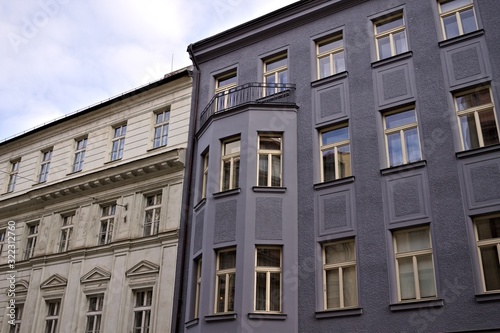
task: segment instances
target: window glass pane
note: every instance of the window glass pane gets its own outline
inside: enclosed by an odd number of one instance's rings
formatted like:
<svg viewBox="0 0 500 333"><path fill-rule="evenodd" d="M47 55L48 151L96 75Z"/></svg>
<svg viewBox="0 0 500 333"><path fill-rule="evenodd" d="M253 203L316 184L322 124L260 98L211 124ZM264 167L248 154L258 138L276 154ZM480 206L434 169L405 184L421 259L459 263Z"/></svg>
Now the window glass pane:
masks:
<svg viewBox="0 0 500 333"><path fill-rule="evenodd" d="M259 155L259 174L258 185L261 186L267 186L268 170L268 156L266 155Z"/></svg>
<svg viewBox="0 0 500 333"><path fill-rule="evenodd" d="M331 75L332 71L331 72L330 61L330 55L324 57L319 59L319 78L323 78Z"/></svg>
<svg viewBox="0 0 500 333"><path fill-rule="evenodd" d="M407 258L401 258L397 260L399 271L400 292L401 296L401 300L414 299L416 298L415 285L413 268L412 257Z"/></svg>
<svg viewBox="0 0 500 333"><path fill-rule="evenodd" d="M217 307L217 313L224 312L225 298L226 275L227 274L222 275L218 276L218 282Z"/></svg>
<svg viewBox="0 0 500 333"><path fill-rule="evenodd" d="M390 37L388 36L386 37L377 39L379 55L379 59L384 59L392 56L392 54L390 42Z"/></svg>
<svg viewBox="0 0 500 333"><path fill-rule="evenodd" d="M340 52L333 55L334 59L335 71L335 73L339 73L345 71L345 61L344 52Z"/></svg>
<svg viewBox="0 0 500 333"><path fill-rule="evenodd" d="M281 186L281 156L279 155L273 155L272 158L272 166L271 173L272 171L271 178L271 186Z"/></svg>
<svg viewBox="0 0 500 333"><path fill-rule="evenodd" d="M356 268L353 266L343 268L343 280L344 302L345 307L353 306L357 306L357 300L358 296L357 295Z"/></svg>
<svg viewBox="0 0 500 333"><path fill-rule="evenodd" d="M349 139L348 127L342 127L344 128L334 129L336 130L327 131L322 133L322 145L326 145L335 143L347 140Z"/></svg>
<svg viewBox="0 0 500 333"><path fill-rule="evenodd" d="M472 3L472 0L452 0L450 1L442 1L441 4L441 11L444 13L461 7L469 4Z"/></svg>
<svg viewBox="0 0 500 333"><path fill-rule="evenodd" d="M417 128L413 128L404 131L405 138L406 144L407 156L408 154L407 159L409 163L415 162L421 160L420 148L419 143L418 132Z"/></svg>
<svg viewBox="0 0 500 333"><path fill-rule="evenodd" d="M420 296L421 298L428 297L432 297L436 296L436 293L434 279L434 270L432 260L432 255L427 255L417 256L418 278L419 278Z"/></svg>
<svg viewBox="0 0 500 333"><path fill-rule="evenodd" d="M485 285L486 291L500 290L500 269L498 252L495 246L491 246L487 247L480 247L483 270L485 282L486 286Z"/></svg>
<svg viewBox="0 0 500 333"><path fill-rule="evenodd" d="M325 182L327 181L334 180L335 178L335 166L334 151L332 148L331 150L327 150L323 151L322 156L323 154L323 177Z"/></svg>
<svg viewBox="0 0 500 333"><path fill-rule="evenodd" d="M273 137L261 136L260 139L260 149L269 150L281 150L281 137Z"/></svg>
<svg viewBox="0 0 500 333"><path fill-rule="evenodd" d="M456 16L454 14L443 18L443 24L445 29L446 37L447 39L452 38L458 36L459 34L458 24L456 20Z"/></svg>
<svg viewBox="0 0 500 333"><path fill-rule="evenodd" d="M235 284L235 274L229 274L229 281L228 304L228 311L234 311L234 304Z"/></svg>
<svg viewBox="0 0 500 333"><path fill-rule="evenodd" d="M237 141L229 142L225 144L224 156L225 155L241 152L240 151L240 142L238 139Z"/></svg>
<svg viewBox="0 0 500 333"><path fill-rule="evenodd" d="M326 246L325 251L325 264L332 264L345 262L350 261L355 261L355 245L353 241L338 243Z"/></svg>
<svg viewBox="0 0 500 333"><path fill-rule="evenodd" d="M480 240L495 238L500 238L500 217L496 217L494 218L482 219L476 222L478 237L479 241Z"/></svg>
<svg viewBox="0 0 500 333"><path fill-rule="evenodd" d="M281 301L280 303L281 295L281 273L270 273L270 311L280 311L281 309Z"/></svg>
<svg viewBox="0 0 500 333"><path fill-rule="evenodd" d="M278 73L278 82L283 84L284 83L288 83L288 71L286 70L284 71L282 71Z"/></svg>
<svg viewBox="0 0 500 333"><path fill-rule="evenodd" d="M385 116L386 124L386 129L390 129L414 123L416 123L415 110L410 110L406 111L390 115Z"/></svg>
<svg viewBox="0 0 500 333"><path fill-rule="evenodd" d="M480 124L483 137L484 145L486 146L495 144L499 143L498 131L497 128L493 110L487 110L485 111L479 112Z"/></svg>
<svg viewBox="0 0 500 333"><path fill-rule="evenodd" d="M343 47L343 41L342 37L337 37L336 39L325 41L327 42L320 42L318 45L318 50L320 54L325 52L333 50L338 48Z"/></svg>
<svg viewBox="0 0 500 333"><path fill-rule="evenodd" d="M326 307L330 309L333 308L340 308L340 301L339 278L339 269L333 269L326 271L326 282L327 286L326 297Z"/></svg>
<svg viewBox="0 0 500 333"><path fill-rule="evenodd" d="M233 161L233 188L238 188L239 186L239 177L240 163L240 159L238 158L234 158Z"/></svg>
<svg viewBox="0 0 500 333"><path fill-rule="evenodd" d="M93 316L89 316L87 320L87 325L86 332L91 333L93 333L94 332L93 327L94 329L94 323L95 317Z"/></svg>
<svg viewBox="0 0 500 333"><path fill-rule="evenodd" d="M257 250L257 266L264 267L280 267L280 253L281 253L280 249L274 249L260 248L258 249Z"/></svg>
<svg viewBox="0 0 500 333"><path fill-rule="evenodd" d="M464 34L478 30L477 29L477 27L473 9L469 9L460 13L462 24Z"/></svg>
<svg viewBox="0 0 500 333"><path fill-rule="evenodd" d="M488 89L484 89L482 90L459 96L456 98L457 102L458 111L462 111L477 106L484 105L492 103L490 94Z"/></svg>
<svg viewBox="0 0 500 333"><path fill-rule="evenodd" d="M236 73L233 73L229 76L218 80L218 88L224 87L225 86L232 85L236 84L236 77L237 79Z"/></svg>
<svg viewBox="0 0 500 333"><path fill-rule="evenodd" d="M397 166L403 164L402 149L402 145L401 141L400 132L388 135L387 136L389 160L390 167L391 166Z"/></svg>
<svg viewBox="0 0 500 333"><path fill-rule="evenodd" d="M422 229L418 230L413 230L405 232L397 233L396 236L397 249L397 253L404 253L406 252L423 250L432 248L431 247L429 233L429 229Z"/></svg>
<svg viewBox="0 0 500 333"><path fill-rule="evenodd" d="M230 185L230 169L231 165L230 161L224 161L223 166L223 173L222 186L222 190L228 190Z"/></svg>
<svg viewBox="0 0 500 333"><path fill-rule="evenodd" d="M339 178L343 178L348 177L352 175L351 168L350 147L351 146L348 145L344 146L338 147L338 162Z"/></svg>
<svg viewBox="0 0 500 333"><path fill-rule="evenodd" d="M388 20L390 21L385 21L378 23L376 23L376 30L377 34L396 28L404 25L403 18L401 17L397 17L395 18Z"/></svg>
<svg viewBox="0 0 500 333"><path fill-rule="evenodd" d="M256 280L256 293L255 298L256 306L255 310L266 310L266 305L265 307L266 301L266 273L257 273Z"/></svg>
<svg viewBox="0 0 500 333"><path fill-rule="evenodd" d="M403 31L393 35L393 38L396 50L396 54L400 54L405 52L408 51L407 43L406 38L406 33L407 32Z"/></svg>
<svg viewBox="0 0 500 333"><path fill-rule="evenodd" d="M460 121L464 146L464 150L474 149L475 148L479 148L479 142L474 115L474 113L459 117Z"/></svg>
<svg viewBox="0 0 500 333"><path fill-rule="evenodd" d="M279 68L287 65L287 59L285 55L283 58L278 59L267 62L266 63L266 72L269 71Z"/></svg>
<svg viewBox="0 0 500 333"><path fill-rule="evenodd" d="M219 269L221 270L226 269L235 268L236 260L236 251L224 251L219 253Z"/></svg>

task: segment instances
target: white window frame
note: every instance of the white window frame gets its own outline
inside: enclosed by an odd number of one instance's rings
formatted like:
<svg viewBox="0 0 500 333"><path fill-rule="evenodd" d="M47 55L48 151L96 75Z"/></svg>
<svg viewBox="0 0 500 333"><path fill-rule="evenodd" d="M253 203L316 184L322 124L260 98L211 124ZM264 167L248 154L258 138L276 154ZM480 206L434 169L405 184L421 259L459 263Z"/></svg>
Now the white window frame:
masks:
<svg viewBox="0 0 500 333"><path fill-rule="evenodd" d="M283 149L283 134L261 133L258 136L258 140L257 177L257 185L267 187L281 187L282 183L283 173L282 175L283 163L282 153ZM266 149L261 149L261 138L272 138L279 139L280 146L280 150ZM265 185L260 184L260 156L267 156L267 180ZM279 179L280 181L278 185L272 185L273 167L273 156L279 156L280 165L279 172Z"/></svg>
<svg viewBox="0 0 500 333"><path fill-rule="evenodd" d="M24 304L18 304L16 301L15 314L14 325L10 327L9 333L19 333L21 328L23 311L24 309Z"/></svg>
<svg viewBox="0 0 500 333"><path fill-rule="evenodd" d="M400 11L393 13L386 17L381 18L374 20L373 25L374 33L375 37L376 51L377 60L383 60L408 51L409 49L408 40L408 36L406 28L406 20L403 11ZM391 51L391 55L389 57L381 58L379 47L379 40L386 37L389 37ZM377 33L377 25L381 23L387 23L401 18L403 20L403 24L395 28L383 32ZM405 32L406 51L403 51L397 54L396 45L394 39L394 35L402 32Z"/></svg>
<svg viewBox="0 0 500 333"><path fill-rule="evenodd" d="M222 147L221 170L221 176L220 185L221 191L225 191L237 188L239 187L239 166L238 169L237 174L235 177L236 167L236 162L240 163L241 147L241 141L239 137L237 138L229 139L222 142ZM224 163L229 161L230 165L229 176L229 183L228 188L224 188L224 178L225 174L224 167ZM234 153L226 153L226 145L230 144L238 141L239 145L239 150ZM238 184L233 184L236 182Z"/></svg>
<svg viewBox="0 0 500 333"><path fill-rule="evenodd" d="M102 332L102 320L104 300L104 294L100 294L98 295L91 295L87 297L88 303L87 311L86 316L86 320L85 333L98 333ZM93 302L92 304L92 299L95 299L95 303L96 307L92 308ZM92 327L89 327L91 323L89 318L93 318Z"/></svg>
<svg viewBox="0 0 500 333"><path fill-rule="evenodd" d="M111 145L111 161L114 161L119 160L123 158L124 147L125 143L125 138L127 129L127 125L125 122L124 124L118 125L114 127L113 128L113 137Z"/></svg>
<svg viewBox="0 0 500 333"><path fill-rule="evenodd" d="M47 315L45 319L45 333L54 333L58 332L59 320L61 305L61 299L54 299L56 300L52 300L46 301ZM55 305L53 309L51 309L51 305ZM53 310L52 312L51 314L51 310Z"/></svg>
<svg viewBox="0 0 500 333"><path fill-rule="evenodd" d="M153 131L153 148L163 147L168 145L168 140L169 128L171 113L171 107L169 106L159 112L154 113L154 121L155 123Z"/></svg>
<svg viewBox="0 0 500 333"><path fill-rule="evenodd" d="M153 289L146 289L142 290L138 290L134 291L134 297L133 320L133 333L147 333L152 332L153 320ZM138 304L138 294L146 293L143 304ZM136 318L137 314L141 316L141 327L136 326ZM149 317L149 322L145 326L147 319ZM152 301L148 304L148 300ZM151 296L148 299L148 294Z"/></svg>
<svg viewBox="0 0 500 333"><path fill-rule="evenodd" d="M200 300L201 293L202 275L202 258L200 257L196 262L196 283L194 311L194 318L199 318Z"/></svg>
<svg viewBox="0 0 500 333"><path fill-rule="evenodd" d="M72 233L73 229L73 219L75 216L75 214L67 214L62 216L62 221L63 219L61 230L61 234L58 251L59 253L68 251L70 246Z"/></svg>
<svg viewBox="0 0 500 333"><path fill-rule="evenodd" d="M356 244L354 239L340 241L327 243L322 245L323 259L323 276L324 286L323 290L324 302L324 310L339 309L349 308L358 306L358 296L357 273L357 267L356 263L357 261ZM336 263L326 263L326 256L327 248L331 246L345 243L353 243L354 255L354 260L343 261ZM344 302L344 292L343 269L349 268L354 267L355 280L354 284L356 288L356 296L355 298L356 304L350 306L346 306ZM339 293L339 307L328 307L328 289L330 286L328 285L327 272L334 269L338 269Z"/></svg>
<svg viewBox="0 0 500 333"><path fill-rule="evenodd" d="M431 231L429 225L424 227L420 227L401 230L393 232L393 245L395 260L395 268L397 284L398 302L402 303L430 299L437 297L436 274L432 244ZM401 253L398 253L397 246L396 235L400 233L408 233L412 231L417 231L420 230L428 230L430 248L421 250ZM431 255L431 261L433 273L433 278L435 295L427 297L421 297L417 257L426 256ZM404 259L406 258L412 258L414 287L415 289L415 299L408 299L402 300L401 293L401 284L399 270L398 259Z"/></svg>
<svg viewBox="0 0 500 333"><path fill-rule="evenodd" d="M98 245L105 245L111 243L113 238L114 224L116 216L116 204L108 204L110 205L101 206L101 216L99 226L99 230Z"/></svg>
<svg viewBox="0 0 500 333"><path fill-rule="evenodd" d="M34 255L37 240L39 225L39 221L35 222L32 222L27 224L28 232L27 241L24 256L24 260L27 260L33 257Z"/></svg>
<svg viewBox="0 0 500 333"><path fill-rule="evenodd" d="M288 53L289 52L285 51L264 60L263 63L263 82L267 85L267 77L274 77L274 84L284 84L288 83L289 79L288 66L289 61L288 60ZM263 96L268 96L279 92L284 89L278 87L272 88L266 87L268 88L264 88ZM276 68L269 70L267 69L268 65L272 64L279 61L284 60L282 59L286 59L286 64ZM280 82L280 74L285 72L287 73L287 82Z"/></svg>
<svg viewBox="0 0 500 333"><path fill-rule="evenodd" d="M343 32L338 32L330 36L317 40L315 44L316 50L317 77L319 79L334 75L339 73L345 71L345 56L343 38ZM325 58L329 57L330 71L329 75L323 76L322 77L322 73L320 63L321 59ZM335 47L324 52L320 52L320 47L335 41L340 41L342 42L341 46ZM344 68L337 68L335 65L335 56L341 54L342 52L344 59Z"/></svg>
<svg viewBox="0 0 500 333"><path fill-rule="evenodd" d="M486 288L486 281L484 271L483 261L481 253L481 248L487 247L491 247L496 248L497 255L500 259L500 234L499 237L480 240L479 239L478 229L477 225L479 221L487 219L495 218L499 218L500 214L495 214L491 215L481 217L474 218L474 228L476 244L477 252L480 268L482 287L483 293L499 293L500 289L496 289L488 290Z"/></svg>
<svg viewBox="0 0 500 333"><path fill-rule="evenodd" d="M260 313L282 313L283 292L282 294L283 284L283 275L282 271L283 263L283 252L281 247L271 246L256 246L255 251L255 261L254 290L254 311ZM257 266L258 258L258 249L263 249L280 250L280 263L279 267ZM271 283L270 274L272 273L279 273L280 277L280 288L279 292L280 308L278 311L271 311ZM266 293L265 310L257 310L257 273L266 273Z"/></svg>
<svg viewBox="0 0 500 333"><path fill-rule="evenodd" d="M238 78L236 69L224 74L219 76L215 78L215 94L217 97L216 108L216 112L222 111L226 109L235 105L236 103L234 93L232 96L231 94L237 86L237 82ZM227 84L223 84L226 80L234 78L234 83L231 79Z"/></svg>
<svg viewBox="0 0 500 333"><path fill-rule="evenodd" d="M500 133L492 92L490 86L487 87L481 87L463 92L455 94L453 98L456 112L459 129L459 132L462 148L465 152L465 150L476 149L474 148L470 148L466 149L463 134L462 123L461 125L460 117L469 114L473 114L474 116L475 124L479 146L480 147L485 147L479 115L480 112L491 110L494 116L495 123L497 131L497 135L500 139ZM489 94L491 101L491 103L469 108L464 110L459 111L457 98L475 93L487 89L488 89Z"/></svg>
<svg viewBox="0 0 500 333"><path fill-rule="evenodd" d="M163 198L162 193L157 193L155 194L146 195L145 200L145 212L144 223L143 236L157 235L159 231L159 227L161 219L161 212L162 200ZM151 222L147 222L147 217L149 212L151 212L152 216ZM148 203L150 198L152 198L153 202L150 206Z"/></svg>
<svg viewBox="0 0 500 333"><path fill-rule="evenodd" d="M320 150L320 170L321 182L336 180L352 176L352 155L350 143L350 131L349 127L347 123L339 125L332 127L330 127L320 130L319 134ZM329 180L325 180L325 174L324 170L323 152L332 150L332 148L334 152L335 174L334 179ZM342 129L347 127L348 135L348 139L333 143L329 144L323 144L323 134L326 133ZM341 173L339 169L339 148L344 147L348 145L350 154L349 159L350 163L349 167L349 172L344 176L346 177L341 177Z"/></svg>
<svg viewBox="0 0 500 333"><path fill-rule="evenodd" d="M17 181L20 165L21 159L18 159L10 161L10 169L8 175L8 179L7 193L13 192L15 190L15 186Z"/></svg>
<svg viewBox="0 0 500 333"><path fill-rule="evenodd" d="M201 195L202 199L206 198L207 197L208 177L209 157L209 151L206 152L206 153L202 155L203 170L202 183L202 191Z"/></svg>
<svg viewBox="0 0 500 333"><path fill-rule="evenodd" d="M40 167L40 173L38 178L38 182L41 183L46 182L48 178L49 171L53 150L53 149L51 148L41 152L42 156Z"/></svg>
<svg viewBox="0 0 500 333"><path fill-rule="evenodd" d="M6 228L4 229L0 229L0 258L3 251L3 247L5 243L5 239L7 234L7 230Z"/></svg>
<svg viewBox="0 0 500 333"><path fill-rule="evenodd" d="M411 162L408 159L408 151L406 141L405 132L412 129L416 129L418 138L419 148L418 150L419 154L419 160L422 160L422 156L420 140L420 135L418 127L418 122L417 113L415 108L406 108L386 113L383 115L384 137L386 153L386 158L387 166L392 167L407 164ZM403 158L402 164L395 165L391 165L390 161L389 142L388 137L395 133L399 133L401 142L402 160ZM415 115L415 122L408 124L396 127L389 129L387 127L386 117L401 113L407 112L408 111L413 111Z"/></svg>
<svg viewBox="0 0 500 333"><path fill-rule="evenodd" d="M216 278L214 308L214 313L225 313L234 311L234 297L235 289L231 291L230 288L230 279L232 275L234 280L236 278L236 263L234 267L224 269L220 269L220 257L221 253L234 252L235 260L236 261L236 254L237 256L236 248L230 248L226 249L217 251L216 266ZM219 284L219 280L222 276L225 280L224 292L225 290L224 299L224 308L222 311L218 311ZM233 301L233 308L231 311L229 308L231 296L231 293L233 293L232 297Z"/></svg>
<svg viewBox="0 0 500 333"><path fill-rule="evenodd" d="M470 0L470 3L461 7L444 12L443 13L441 4L446 1L442 0L438 0L438 8L439 12L442 31L444 39L451 39L447 36L444 21L445 17L455 16L459 33L459 36L464 35L462 20L460 14L465 11L472 9L476 25L476 31L478 28L478 22L477 17L475 11L473 0ZM453 1L448 1L451 2ZM450 37L453 38L455 37Z"/></svg>

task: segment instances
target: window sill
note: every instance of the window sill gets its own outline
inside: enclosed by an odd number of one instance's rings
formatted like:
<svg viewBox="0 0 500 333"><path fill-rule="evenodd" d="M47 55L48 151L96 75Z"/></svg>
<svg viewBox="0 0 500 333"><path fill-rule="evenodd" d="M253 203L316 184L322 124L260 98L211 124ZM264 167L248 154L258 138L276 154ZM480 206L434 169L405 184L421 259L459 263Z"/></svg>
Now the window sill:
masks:
<svg viewBox="0 0 500 333"><path fill-rule="evenodd" d="M237 313L236 313L230 312L232 313L228 313L209 315L205 316L204 318L206 322L226 321L232 320L236 320L237 316Z"/></svg>
<svg viewBox="0 0 500 333"><path fill-rule="evenodd" d="M104 163L104 165L107 165L119 162L120 161L122 161L122 158L117 158L119 159L111 160L110 160Z"/></svg>
<svg viewBox="0 0 500 333"><path fill-rule="evenodd" d="M275 187L257 186L253 186L253 192L262 193L285 193L286 191L286 187Z"/></svg>
<svg viewBox="0 0 500 333"><path fill-rule="evenodd" d="M394 304L390 304L390 310L393 311L399 311L419 309L426 308L435 308L444 306L444 302L443 299L439 299L435 298L436 299L411 301Z"/></svg>
<svg viewBox="0 0 500 333"><path fill-rule="evenodd" d="M194 318L196 319L193 319L185 323L185 328L187 329L195 326L199 324L199 318Z"/></svg>
<svg viewBox="0 0 500 333"><path fill-rule="evenodd" d="M332 310L319 311L315 313L316 319L334 318L337 317L353 316L362 314L362 308L356 307L354 308L348 308Z"/></svg>
<svg viewBox="0 0 500 333"><path fill-rule="evenodd" d="M71 176L71 175L79 173L83 171L83 168L82 170L74 171L71 172L67 174L67 176Z"/></svg>
<svg viewBox="0 0 500 333"><path fill-rule="evenodd" d="M381 175L386 175L398 173L402 172L419 168L422 168L426 166L426 160L421 160L419 161L407 164L391 167L380 170Z"/></svg>
<svg viewBox="0 0 500 333"><path fill-rule="evenodd" d="M200 209L204 206L206 202L206 198L201 199L196 205L195 205L193 209L195 210L193 211L198 211Z"/></svg>
<svg viewBox="0 0 500 333"><path fill-rule="evenodd" d="M493 292L489 293L481 294L476 294L475 297L476 301L481 303L484 302L496 301L500 301L500 292Z"/></svg>
<svg viewBox="0 0 500 333"><path fill-rule="evenodd" d="M343 178L335 180L319 183L313 185L315 190L319 190L337 186L348 184L354 182L355 178L354 176L350 176L350 177Z"/></svg>
<svg viewBox="0 0 500 333"><path fill-rule="evenodd" d="M470 33L444 40L438 43L439 47L442 48L452 45L460 43L465 41L471 39L484 35L484 29L480 29Z"/></svg>
<svg viewBox="0 0 500 333"><path fill-rule="evenodd" d="M241 188L237 188L233 189L220 192L214 193L213 192L213 197L217 199L223 197L225 197L239 194L241 192Z"/></svg>
<svg viewBox="0 0 500 333"><path fill-rule="evenodd" d="M315 88L316 87L336 81L344 79L348 77L348 73L349 72L345 71L320 79L316 80L312 82L311 83L311 87Z"/></svg>
<svg viewBox="0 0 500 333"><path fill-rule="evenodd" d="M159 146L157 147L153 147L146 150L148 152L154 151L159 149L164 148L168 146L168 144L166 145Z"/></svg>
<svg viewBox="0 0 500 333"><path fill-rule="evenodd" d="M373 69L397 62L401 60L407 59L412 57L412 51L408 51L404 53L403 53L387 58L373 62L371 64L372 69Z"/></svg>
<svg viewBox="0 0 500 333"><path fill-rule="evenodd" d="M283 320L283 321L287 319L287 314L279 313L257 313L253 312L255 313L248 313L248 318L254 320Z"/></svg>
<svg viewBox="0 0 500 333"><path fill-rule="evenodd" d="M491 152L500 151L500 144L497 144L489 146L468 150L459 152L456 153L456 157L459 159L475 156L489 153Z"/></svg>

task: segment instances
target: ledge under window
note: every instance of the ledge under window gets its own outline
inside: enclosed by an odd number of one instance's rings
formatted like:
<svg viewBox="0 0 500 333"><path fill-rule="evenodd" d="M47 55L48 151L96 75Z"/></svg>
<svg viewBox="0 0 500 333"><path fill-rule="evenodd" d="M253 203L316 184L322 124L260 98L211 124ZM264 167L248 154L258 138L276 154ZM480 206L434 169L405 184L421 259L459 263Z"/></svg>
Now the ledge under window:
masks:
<svg viewBox="0 0 500 333"><path fill-rule="evenodd" d="M253 186L253 188L252 188L254 192L258 192L275 193L285 193L286 191L286 187L276 187L258 186Z"/></svg>
<svg viewBox="0 0 500 333"><path fill-rule="evenodd" d="M342 185L347 184L354 182L355 178L354 176L350 176L350 177L343 178L325 182L319 183L313 185L315 190L319 190L323 189Z"/></svg>
<svg viewBox="0 0 500 333"><path fill-rule="evenodd" d="M489 146L459 152L456 153L456 157L460 159L479 155L497 151L500 151L500 144L497 144Z"/></svg>
<svg viewBox="0 0 500 333"><path fill-rule="evenodd" d="M345 309L327 310L323 311L319 311L315 313L317 319L331 318L338 317L353 316L362 314L362 308L347 308Z"/></svg>
<svg viewBox="0 0 500 333"><path fill-rule="evenodd" d="M237 188L233 189L220 192L214 193L213 192L213 197L215 198L219 198L229 196L236 195L240 193L241 192L241 188Z"/></svg>
<svg viewBox="0 0 500 333"><path fill-rule="evenodd" d="M443 48L447 46L452 45L463 42L467 40L475 38L484 35L484 29L480 29L473 32L458 36L450 39L444 40L438 43L439 47Z"/></svg>
<svg viewBox="0 0 500 333"><path fill-rule="evenodd" d="M193 319L185 323L185 327L186 329L197 325L199 324L199 318L194 318L196 319Z"/></svg>
<svg viewBox="0 0 500 333"><path fill-rule="evenodd" d="M311 82L311 87L316 87L333 82L335 81L344 79L348 77L348 72L346 71L344 71L321 79Z"/></svg>
<svg viewBox="0 0 500 333"><path fill-rule="evenodd" d="M444 302L443 299L432 299L430 300L422 300L407 302L400 303L394 304L390 304L390 310L393 311L399 311L410 310L426 308L436 308L444 306Z"/></svg>
<svg viewBox="0 0 500 333"><path fill-rule="evenodd" d="M412 56L412 51L408 51L408 52L403 53L387 58L373 62L371 64L372 69L387 65L402 60L413 57Z"/></svg>
<svg viewBox="0 0 500 333"><path fill-rule="evenodd" d="M206 322L225 321L236 320L237 316L237 313L230 312L232 313L228 313L209 315L205 316L204 318Z"/></svg>
<svg viewBox="0 0 500 333"><path fill-rule="evenodd" d="M287 314L279 313L248 313L248 317L249 319L262 320L286 320L287 318Z"/></svg>
<svg viewBox="0 0 500 333"><path fill-rule="evenodd" d="M193 211L198 211L200 208L204 206L206 202L206 198L201 199L196 205L195 205L193 209L195 210Z"/></svg>
<svg viewBox="0 0 500 333"><path fill-rule="evenodd" d="M397 173L424 167L426 166L426 160L421 160L419 161L407 164L391 167L380 170L381 175L385 175Z"/></svg>
<svg viewBox="0 0 500 333"><path fill-rule="evenodd" d="M476 294L475 297L475 298L477 302L485 302L496 301L500 301L500 292L497 292L495 293Z"/></svg>

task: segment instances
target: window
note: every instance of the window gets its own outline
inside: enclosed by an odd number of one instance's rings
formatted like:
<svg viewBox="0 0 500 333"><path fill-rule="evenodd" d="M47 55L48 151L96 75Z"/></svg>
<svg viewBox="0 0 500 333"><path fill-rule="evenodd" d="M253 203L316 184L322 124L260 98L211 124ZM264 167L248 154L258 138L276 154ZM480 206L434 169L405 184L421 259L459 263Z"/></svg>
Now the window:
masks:
<svg viewBox="0 0 500 333"><path fill-rule="evenodd" d="M163 111L155 114L155 119L154 135L153 148L163 147L162 146L167 146L169 128L170 112L170 106Z"/></svg>
<svg viewBox="0 0 500 333"><path fill-rule="evenodd" d="M75 156L73 166L73 172L77 172L82 170L83 168L85 154L87 143L87 138L82 138L84 139L76 140Z"/></svg>
<svg viewBox="0 0 500 333"><path fill-rule="evenodd" d="M407 39L406 34L404 17L402 12L390 16L390 17L378 20L374 24L376 44L377 54L378 60L380 60L403 53L408 51Z"/></svg>
<svg viewBox="0 0 500 333"><path fill-rule="evenodd" d="M431 297L436 297L436 288L430 230L429 227L413 229L394 232L393 236L395 256L398 293L398 299L400 302L404 301L419 300Z"/></svg>
<svg viewBox="0 0 500 333"><path fill-rule="evenodd" d="M288 83L288 66L287 53L282 54L264 61L264 81L266 85L266 88L264 92L265 96L271 95L279 92L284 89L284 84Z"/></svg>
<svg viewBox="0 0 500 333"><path fill-rule="evenodd" d="M10 328L9 333L19 333L20 331L22 319L23 310L23 306L24 305L20 304L15 307L15 314L14 325L11 325Z"/></svg>
<svg viewBox="0 0 500 333"><path fill-rule="evenodd" d="M5 243L6 229L1 229L0 232L0 256L1 256L3 249L3 247Z"/></svg>
<svg viewBox="0 0 500 333"><path fill-rule="evenodd" d="M386 144L388 165L391 167L414 162L421 160L421 155L418 130L417 124L416 113L414 109L400 112L388 114L384 116L385 138Z"/></svg>
<svg viewBox="0 0 500 333"><path fill-rule="evenodd" d="M61 301L59 300L53 300L47 302L48 313L46 317L45 333L56 333L58 324L59 316Z"/></svg>
<svg viewBox="0 0 500 333"><path fill-rule="evenodd" d="M135 293L134 321L133 333L150 333L152 302L152 290L146 290L144 291L139 291Z"/></svg>
<svg viewBox="0 0 500 333"><path fill-rule="evenodd" d="M39 183L42 183L47 181L52 154L53 150L51 149L46 151L42 152L42 158L40 170L39 179L38 178Z"/></svg>
<svg viewBox="0 0 500 333"><path fill-rule="evenodd" d="M256 254L255 281L255 311L276 312L281 312L281 285L282 273L281 250L280 248L267 247L256 247Z"/></svg>
<svg viewBox="0 0 500 333"><path fill-rule="evenodd" d="M235 280L236 268L236 249L231 249L229 250L222 250L217 253L216 289L215 298L216 296L215 305L215 313L229 312L234 311Z"/></svg>
<svg viewBox="0 0 500 333"><path fill-rule="evenodd" d="M345 71L345 57L344 52L343 37L341 33L331 37L318 41L316 44L318 79L319 79L336 74Z"/></svg>
<svg viewBox="0 0 500 333"><path fill-rule="evenodd" d="M499 135L497 123L495 116L495 111L489 87L485 88L481 88L471 92L457 94L455 97L455 105L459 122L459 126L461 133L462 144L464 150L468 150L491 145L499 143Z"/></svg>
<svg viewBox="0 0 500 333"><path fill-rule="evenodd" d="M103 305L104 295L98 295L96 296L92 296L88 297L88 302L89 304L87 314L87 321L85 333L100 333L101 331L102 313L103 309Z"/></svg>
<svg viewBox="0 0 500 333"><path fill-rule="evenodd" d="M475 225L478 255L481 268L483 287L484 292L500 292L500 228L500 215L493 215L474 219Z"/></svg>
<svg viewBox="0 0 500 333"><path fill-rule="evenodd" d="M160 217L162 197L162 194L158 194L152 195L146 197L145 219L144 226L144 236L154 235L158 233L159 229Z"/></svg>
<svg viewBox="0 0 500 333"><path fill-rule="evenodd" d="M113 229L116 210L116 204L106 206L102 207L102 212L100 222L99 245L104 245L110 243L112 240Z"/></svg>
<svg viewBox="0 0 500 333"><path fill-rule="evenodd" d="M282 136L277 134L260 134L258 140L258 186L274 186L278 187L281 186L282 172Z"/></svg>
<svg viewBox="0 0 500 333"><path fill-rule="evenodd" d="M323 248L324 290L324 304L325 310L334 309L340 309L350 307L357 306L358 302L357 287L356 264L356 253L354 240L349 240L340 242L325 244Z"/></svg>
<svg viewBox="0 0 500 333"><path fill-rule="evenodd" d="M112 142L111 159L111 161L120 160L123 156L124 147L125 143L125 138L127 127L126 123L123 125L112 128L114 129L114 134Z"/></svg>
<svg viewBox="0 0 500 333"><path fill-rule="evenodd" d="M216 86L215 93L217 97L217 101L216 106L217 107L216 111L221 111L232 106L236 105L235 96L234 92L237 84L237 75L236 71L235 71L228 74L220 76L221 77L216 78Z"/></svg>
<svg viewBox="0 0 500 333"><path fill-rule="evenodd" d="M17 181L20 164L20 160L15 160L17 161L11 161L10 166L9 178L7 192L13 192L15 188L16 182Z"/></svg>
<svg viewBox="0 0 500 333"><path fill-rule="evenodd" d="M25 260L32 258L34 255L35 248L38 234L38 230L39 224L37 221L36 223L30 224L27 225L28 231L27 242L24 257Z"/></svg>
<svg viewBox="0 0 500 333"><path fill-rule="evenodd" d="M208 173L209 159L209 155L208 150L203 156L203 169L202 188L202 198L206 198L207 193L208 179Z"/></svg>
<svg viewBox="0 0 500 333"><path fill-rule="evenodd" d="M233 189L239 187L239 179L240 157L240 139L235 140L223 142L222 153L222 168L221 187L221 191Z"/></svg>
<svg viewBox="0 0 500 333"><path fill-rule="evenodd" d="M439 3L439 9L443 32L445 39L448 39L474 31L478 29L472 0L441 0Z"/></svg>
<svg viewBox="0 0 500 333"><path fill-rule="evenodd" d="M202 272L202 260L201 258L197 260L196 265L196 286L195 303L194 318L198 318L199 317L200 297L201 292Z"/></svg>
<svg viewBox="0 0 500 333"><path fill-rule="evenodd" d="M350 148L349 131L347 125L342 125L341 127L337 127L324 130L320 132L321 158L321 177L323 182L344 178L352 175L351 164L351 155Z"/></svg>
<svg viewBox="0 0 500 333"><path fill-rule="evenodd" d="M73 227L73 221L74 215L65 215L67 216L63 216L63 223L61 229L61 234L59 246L59 252L65 252L69 250L69 246L70 244Z"/></svg>

